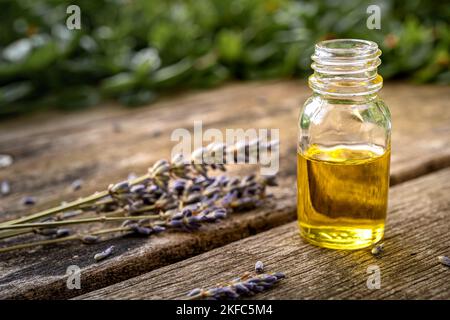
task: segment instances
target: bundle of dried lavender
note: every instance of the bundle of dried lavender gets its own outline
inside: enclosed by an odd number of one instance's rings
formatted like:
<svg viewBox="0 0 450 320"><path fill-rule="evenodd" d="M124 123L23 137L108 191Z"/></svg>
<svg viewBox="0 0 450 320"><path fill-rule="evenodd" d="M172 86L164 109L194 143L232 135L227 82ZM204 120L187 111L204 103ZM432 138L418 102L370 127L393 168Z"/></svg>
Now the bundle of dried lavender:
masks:
<svg viewBox="0 0 450 320"><path fill-rule="evenodd" d="M243 296L251 296L257 293L264 291L273 287L276 283L285 278L284 274L280 272L268 274L262 274L251 277L249 273L247 273L240 277L234 279L220 286L208 289L196 288L188 293L188 299L193 300L205 299L208 300L232 300L237 299Z"/></svg>
<svg viewBox="0 0 450 320"><path fill-rule="evenodd" d="M229 212L252 209L260 205L266 196L265 187L276 185L275 177L257 177L252 175L241 178L224 176L208 177L208 171L217 169L225 170L224 165L198 163L198 158L210 157L220 150L225 153L227 149L222 145L211 145L194 152L189 162L182 161L181 157L177 156L170 162L161 159L149 170L148 174L129 181L125 181L109 186L108 190L92 195L88 197L25 217L0 224L0 239L14 236L28 232L49 236L51 238L9 247L0 248L0 252L32 246L79 239L86 243L84 239L87 235L68 235L69 229L57 229L62 226L96 222L123 221L122 226L109 229L100 229L89 234L94 237L108 233L133 233L141 235L149 235L171 229L187 231L195 230L204 223L215 222L226 217ZM231 148L233 155L237 154L241 148L247 149L255 142ZM102 215L86 218L75 218L88 212L95 212ZM270 142L269 149L278 145L274 142ZM32 221L45 218L37 222Z"/></svg>

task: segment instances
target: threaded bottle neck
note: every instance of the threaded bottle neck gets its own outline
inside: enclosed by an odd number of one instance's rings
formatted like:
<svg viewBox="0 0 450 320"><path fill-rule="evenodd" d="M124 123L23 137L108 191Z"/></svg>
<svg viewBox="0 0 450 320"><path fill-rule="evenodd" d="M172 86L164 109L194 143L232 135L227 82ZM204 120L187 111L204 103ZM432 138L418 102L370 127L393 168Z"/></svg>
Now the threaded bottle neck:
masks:
<svg viewBox="0 0 450 320"><path fill-rule="evenodd" d="M383 82L382 78L377 72L377 68L381 63L380 57L381 51L376 43L371 41L352 39L338 39L323 41L315 45L315 51L312 57L313 62L311 66L315 73L309 77L309 85L314 92L320 94L338 98L353 97L368 95L373 94L380 90Z"/></svg>

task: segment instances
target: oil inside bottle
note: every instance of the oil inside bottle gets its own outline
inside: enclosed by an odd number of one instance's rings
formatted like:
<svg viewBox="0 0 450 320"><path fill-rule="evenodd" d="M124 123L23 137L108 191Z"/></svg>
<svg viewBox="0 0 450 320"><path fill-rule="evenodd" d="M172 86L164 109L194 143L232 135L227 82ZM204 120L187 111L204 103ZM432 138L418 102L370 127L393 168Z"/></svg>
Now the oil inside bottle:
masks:
<svg viewBox="0 0 450 320"><path fill-rule="evenodd" d="M339 145L331 147L313 145L304 152L297 155L298 221L301 235L308 241L319 246L338 249L356 249L368 246L378 241L383 237L387 206L389 178L390 149L374 145Z"/></svg>

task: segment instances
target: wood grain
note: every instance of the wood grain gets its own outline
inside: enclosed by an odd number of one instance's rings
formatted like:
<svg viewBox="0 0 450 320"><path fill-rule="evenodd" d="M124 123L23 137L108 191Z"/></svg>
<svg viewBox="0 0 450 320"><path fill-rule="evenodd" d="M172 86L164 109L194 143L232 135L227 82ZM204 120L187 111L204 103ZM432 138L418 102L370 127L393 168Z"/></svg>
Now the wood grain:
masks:
<svg viewBox="0 0 450 320"><path fill-rule="evenodd" d="M0 255L0 298L67 298L117 282L268 229L295 219L296 121L299 107L311 92L303 83L282 81L276 82L233 84L213 91L185 94L175 98L168 98L149 107L136 109L124 109L117 106L105 106L79 113L45 115L3 123L0 127L0 153L12 154L16 162L10 167L0 170L0 180L6 179L11 182L12 194L0 198L0 221L16 217L58 204L62 200L69 201L105 188L109 183L122 180L131 172L142 173L159 158L168 158L175 143L170 141L171 132L177 128L192 129L194 120L202 120L205 128L279 128L281 137L280 168L281 187L275 191L276 200L262 210L233 217L226 224L208 227L198 234L172 234L167 237L156 237L149 240L130 238L115 241L117 251L113 258L94 265L92 255L106 247L108 243L85 247L77 243L27 250ZM429 86L415 86L394 83L386 85L383 94L392 112L394 126L392 151L391 182L395 184L450 165L450 109L448 105L450 93L447 87ZM65 271L70 264L80 265L85 281L81 291L67 290ZM38 202L33 210L22 207L20 199L26 195L36 196ZM73 192L69 183L79 178L84 180L83 189ZM230 171L243 174L252 168L234 168Z"/></svg>
<svg viewBox="0 0 450 320"><path fill-rule="evenodd" d="M252 271L257 260L264 261L266 272L283 271L287 277L276 288L253 297L257 299L450 299L450 268L440 264L436 258L440 255L450 255L450 197L450 168L405 183L392 188L390 192L390 203L384 253L378 257L373 256L368 249L353 251L340 251L318 248L306 243L301 239L295 222L287 224L194 257L105 288L81 296L76 299L184 299L187 292L196 287L207 288L247 271ZM369 276L367 270L369 266L378 266L381 274L381 289L368 289L366 283Z"/></svg>

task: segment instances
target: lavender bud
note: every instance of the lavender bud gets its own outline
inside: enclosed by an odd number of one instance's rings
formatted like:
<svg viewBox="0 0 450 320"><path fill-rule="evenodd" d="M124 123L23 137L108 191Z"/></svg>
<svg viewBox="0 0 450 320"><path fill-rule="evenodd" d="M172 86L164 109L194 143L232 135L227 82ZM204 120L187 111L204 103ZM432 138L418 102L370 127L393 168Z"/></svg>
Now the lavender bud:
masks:
<svg viewBox="0 0 450 320"><path fill-rule="evenodd" d="M55 236L58 238L65 237L69 235L70 235L70 230L65 228L61 228L63 229L58 229Z"/></svg>
<svg viewBox="0 0 450 320"><path fill-rule="evenodd" d="M79 179L77 179L72 182L71 187L74 191L76 191L80 189L81 189L81 188L83 184L83 180Z"/></svg>
<svg viewBox="0 0 450 320"><path fill-rule="evenodd" d="M139 184L131 186L130 191L132 193L142 193L144 192L146 188L145 185L142 184Z"/></svg>
<svg viewBox="0 0 450 320"><path fill-rule="evenodd" d="M439 256L438 259L439 262L444 265L450 267L450 258L446 256Z"/></svg>
<svg viewBox="0 0 450 320"><path fill-rule="evenodd" d="M174 220L180 220L184 218L184 216L183 212L178 212L174 214L171 219Z"/></svg>
<svg viewBox="0 0 450 320"><path fill-rule="evenodd" d="M186 182L187 181L179 179L181 180L177 180L174 182L173 189L178 196L180 196L184 191L186 186Z"/></svg>
<svg viewBox="0 0 450 320"><path fill-rule="evenodd" d="M3 180L0 185L0 193L1 195L5 195L9 194L11 189L10 190L10 185L8 181L7 180Z"/></svg>
<svg viewBox="0 0 450 320"><path fill-rule="evenodd" d="M35 198L30 196L27 196L22 199L22 203L23 205L27 205L30 206L35 204L36 202Z"/></svg>
<svg viewBox="0 0 450 320"><path fill-rule="evenodd" d="M255 265L255 270L257 273L261 273L264 272L264 265L262 261L257 261Z"/></svg>
<svg viewBox="0 0 450 320"><path fill-rule="evenodd" d="M371 253L376 256L380 255L383 252L384 248L384 243L380 243L382 244L379 244L372 248Z"/></svg>
<svg viewBox="0 0 450 320"><path fill-rule="evenodd" d="M97 261L103 260L104 259L111 255L113 252L114 246L110 246L105 250L101 252L94 255L94 259Z"/></svg>
<svg viewBox="0 0 450 320"><path fill-rule="evenodd" d="M195 296L201 294L202 290L203 289L197 288L196 288L192 290L186 295L191 296Z"/></svg>
<svg viewBox="0 0 450 320"><path fill-rule="evenodd" d="M138 224L134 224L133 226L132 224L130 229L134 232L140 235L144 235L147 236L151 234L152 233L152 229L145 227L139 226Z"/></svg>
<svg viewBox="0 0 450 320"><path fill-rule="evenodd" d="M166 229L165 227L156 225L157 226L153 226L152 228L154 233L159 233L165 231Z"/></svg>
<svg viewBox="0 0 450 320"><path fill-rule="evenodd" d="M129 191L129 182L127 181L123 181L111 186L110 184L109 188L108 188L111 193L124 193Z"/></svg>
<svg viewBox="0 0 450 320"><path fill-rule="evenodd" d="M180 220L171 220L170 222L169 220L168 226L175 228L178 228L184 226L183 222Z"/></svg>
<svg viewBox="0 0 450 320"><path fill-rule="evenodd" d="M98 242L99 241L99 237L94 235L84 235L83 237L82 235L81 241L86 244L93 244Z"/></svg>

